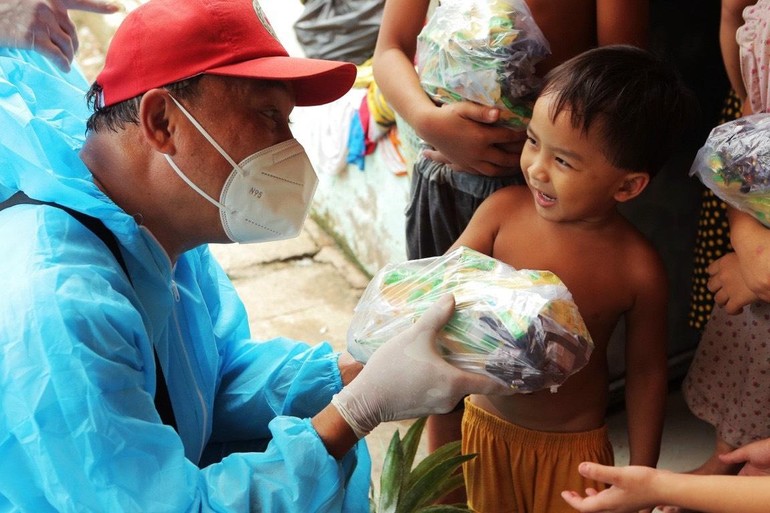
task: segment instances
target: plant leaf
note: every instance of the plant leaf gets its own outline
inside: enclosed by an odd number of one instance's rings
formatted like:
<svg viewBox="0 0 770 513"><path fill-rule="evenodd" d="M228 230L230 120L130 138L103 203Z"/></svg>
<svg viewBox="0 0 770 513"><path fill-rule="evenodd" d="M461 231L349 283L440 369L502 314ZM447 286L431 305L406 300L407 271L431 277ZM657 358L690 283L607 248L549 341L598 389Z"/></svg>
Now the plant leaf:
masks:
<svg viewBox="0 0 770 513"><path fill-rule="evenodd" d="M433 503L451 491L461 487L464 483L463 474L456 472L463 462L472 459L476 455L460 455L440 463L432 468L419 479L414 481L412 486L403 489L399 503L400 511L406 513Z"/></svg>
<svg viewBox="0 0 770 513"><path fill-rule="evenodd" d="M422 508L414 513L447 513L466 512L466 513L470 511L466 506L460 505L433 505Z"/></svg>
<svg viewBox="0 0 770 513"><path fill-rule="evenodd" d="M406 486L411 487L414 482L422 478L424 474L428 472L435 466L451 458L461 456L461 441L458 440L444 444L433 452L429 454L421 461L418 464L409 475L409 480Z"/></svg>
<svg viewBox="0 0 770 513"><path fill-rule="evenodd" d="M459 441L446 444L455 446L447 448L443 446L425 458L409 476L408 485L402 489L399 504L399 512L408 513L430 504L450 491L462 484L462 475L456 473L462 463L475 457L475 454L462 455L458 454L460 447ZM450 456L453 452L458 455Z"/></svg>
<svg viewBox="0 0 770 513"><path fill-rule="evenodd" d="M405 476L407 476L413 465L418 446L420 442L423 431L428 417L424 417L416 420L409 428L403 439L404 467L406 469Z"/></svg>
<svg viewBox="0 0 770 513"><path fill-rule="evenodd" d="M404 456L401 441L398 430L396 430L391 439L383 464L380 483L380 495L377 509L378 513L391 513L395 512L398 505L402 487L404 470L403 463Z"/></svg>
<svg viewBox="0 0 770 513"><path fill-rule="evenodd" d="M453 491L465 485L463 473L455 473L446 479L442 480L432 493L426 493L423 499L422 505L429 505Z"/></svg>

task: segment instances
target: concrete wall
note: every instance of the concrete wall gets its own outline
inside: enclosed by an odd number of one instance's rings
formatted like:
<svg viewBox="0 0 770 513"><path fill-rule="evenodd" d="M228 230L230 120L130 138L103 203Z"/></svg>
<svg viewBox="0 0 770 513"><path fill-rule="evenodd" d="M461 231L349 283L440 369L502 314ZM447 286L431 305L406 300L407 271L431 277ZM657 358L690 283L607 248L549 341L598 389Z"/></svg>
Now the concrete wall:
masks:
<svg viewBox="0 0 770 513"><path fill-rule="evenodd" d="M408 177L395 175L383 166L380 151L367 157L364 171L351 164L339 175L321 177L312 214L315 220L337 239L367 273L372 274L388 263L399 262L406 259L404 224L404 212L408 196Z"/></svg>

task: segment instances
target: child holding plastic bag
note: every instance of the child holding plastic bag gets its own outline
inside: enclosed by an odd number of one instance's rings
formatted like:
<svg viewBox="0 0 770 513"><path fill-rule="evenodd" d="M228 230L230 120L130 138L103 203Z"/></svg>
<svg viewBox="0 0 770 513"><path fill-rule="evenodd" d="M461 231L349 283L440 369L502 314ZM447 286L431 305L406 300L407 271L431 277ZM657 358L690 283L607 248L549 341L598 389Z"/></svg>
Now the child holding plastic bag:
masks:
<svg viewBox="0 0 770 513"><path fill-rule="evenodd" d="M447 103L426 94L415 66L419 35L424 27L431 0L386 0L373 63L374 76L386 99L424 142L413 171L409 203L406 215L407 258L412 259L443 255L462 232L481 201L500 187L522 182L519 159L525 137L523 130L514 130L498 123L506 118L522 116L494 101L479 103L483 98L455 92L459 101ZM473 55L484 55L480 42L487 41L484 76L493 89L504 88L513 76L519 85L533 84L552 67L589 48L608 44L625 43L643 46L647 43L649 0L602 1L504 0L443 0L432 16L434 23L441 24L442 13L450 12L447 22L460 27L458 38L470 33L476 41L464 41L474 49L466 53L464 61L447 63L444 69L455 69L478 62ZM505 102L512 97L533 93L516 88L508 93L493 91L491 97ZM443 34L445 46L453 44L452 31L440 25L433 33ZM426 51L422 60L430 65L432 55ZM500 56L513 56L509 66ZM427 50L434 46L427 40L423 40ZM490 63L495 63L499 69L489 69ZM466 80L464 86L479 86ZM543 53L550 46L550 54Z"/></svg>
<svg viewBox="0 0 770 513"><path fill-rule="evenodd" d="M386 0L382 22L375 51L373 67L375 78L386 99L424 142L412 172L409 202L406 211L406 258L417 259L443 255L463 232L477 208L488 196L501 187L524 183L519 163L526 132L499 125L500 118L507 116L500 107L466 101L437 103L424 91L415 64L418 36L424 28L431 0ZM630 44L645 47L648 39L649 0L527 0L510 0L509 4L521 14L525 5L550 48L550 54L538 62L532 57L536 77L543 77L548 70L585 50L598 46L613 44ZM429 419L426 429L429 452L460 435L449 430L439 415ZM486 0L465 0L462 8L494 3Z"/></svg>
<svg viewBox="0 0 770 513"><path fill-rule="evenodd" d="M674 71L648 52L627 46L610 46L588 51L556 68L545 78L544 90L536 102L520 164L529 187L508 187L497 192L484 202L457 243L479 250L518 268L547 269L558 275L571 292L595 345L589 364L566 381L555 395L546 391L508 397L471 395L462 422L463 452L480 454L464 466L469 505L476 511L555 512L571 511L560 495L561 490L604 486L578 475L577 463L586 460L613 464L614 457L605 422L608 393L607 346L617 322L625 319L626 395L631 463L655 467L659 454L667 387L666 326L667 285L662 261L650 243L617 211L617 205L637 197L675 150L690 121L695 101ZM503 492L495 485L501 482L512 483L512 490Z"/></svg>
<svg viewBox="0 0 770 513"><path fill-rule="evenodd" d="M714 452L708 460L691 472L698 474L735 474L740 467L719 459L720 455L757 440L770 437L770 349L766 341L770 323L770 262L765 251L770 245L770 153L767 145L770 135L769 93L770 77L767 66L770 55L767 44L770 33L770 0L761 0L743 10L744 23L735 35L740 48L741 70L749 104L755 114L715 127L696 157L691 172L729 205L730 240L734 251L710 264L708 288L714 293L715 304L683 385L683 395L693 414L715 427L716 437Z"/></svg>
<svg viewBox="0 0 770 513"><path fill-rule="evenodd" d="M658 458L667 388L666 325L667 284L662 261L649 242L618 212L617 205L637 197L674 150L689 123L694 101L674 71L645 51L628 46L606 46L586 52L553 69L546 77L544 89L535 104L520 162L528 186L510 186L496 192L483 202L454 247L468 247L518 269L548 270L558 277L570 292L593 342L593 351L585 368L567 378L554 394L547 388L506 397L473 395L466 400L462 426L462 452L479 454L463 466L470 509L483 512L558 513L572 511L559 493L567 489L602 488L602 483L582 478L576 468L584 459L612 465L614 458L604 418L608 399L607 344L619 320L626 320L626 394L631 462L654 467Z"/></svg>

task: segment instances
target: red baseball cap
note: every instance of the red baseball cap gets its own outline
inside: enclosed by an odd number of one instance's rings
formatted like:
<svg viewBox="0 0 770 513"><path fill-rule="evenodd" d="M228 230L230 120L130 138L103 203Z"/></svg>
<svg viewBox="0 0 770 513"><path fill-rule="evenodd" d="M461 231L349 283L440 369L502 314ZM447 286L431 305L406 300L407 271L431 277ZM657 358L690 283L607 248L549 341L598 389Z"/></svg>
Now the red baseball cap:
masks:
<svg viewBox="0 0 770 513"><path fill-rule="evenodd" d="M292 82L298 106L325 104L339 98L351 88L356 76L356 67L352 63L305 58L291 57L279 41L257 0L150 0L129 13L116 32L107 51L104 67L95 82L103 89L98 107L110 106L156 88L201 74L206 74Z"/></svg>

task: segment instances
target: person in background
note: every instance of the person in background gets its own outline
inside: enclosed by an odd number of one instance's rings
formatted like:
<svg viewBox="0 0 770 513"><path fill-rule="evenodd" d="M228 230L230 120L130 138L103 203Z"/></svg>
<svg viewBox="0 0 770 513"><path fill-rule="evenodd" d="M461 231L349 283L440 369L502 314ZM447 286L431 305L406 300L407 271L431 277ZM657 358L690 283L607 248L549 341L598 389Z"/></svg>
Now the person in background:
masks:
<svg viewBox="0 0 770 513"><path fill-rule="evenodd" d="M69 16L68 10L80 10L97 13L108 14L117 12L121 7L114 2L102 0L0 0L0 47L35 50L48 58L62 70L68 71L78 49L79 42L76 28Z"/></svg>
<svg viewBox="0 0 770 513"><path fill-rule="evenodd" d="M451 295L442 299L408 330L383 345L363 368L347 353L335 353L326 342L314 346L282 338L257 342L250 334L245 309L227 276L209 252L207 242L257 242L297 236L306 217L317 177L288 124L294 105L319 105L341 97L353 84L356 68L349 63L289 58L256 0L150 0L129 13L113 37L103 68L88 92L92 113L83 98L87 85L77 69L65 74L32 50L0 48L0 240L7 241L0 255L2 294L0 298L0 460L0 511L57 512L108 511L330 512L367 510L370 475L369 454L360 439L381 422L449 411L469 392L510 393L505 387L482 376L461 371L443 361L436 350L436 334L455 309Z"/></svg>
<svg viewBox="0 0 770 513"><path fill-rule="evenodd" d="M548 390L505 397L474 394L467 399L462 424L462 451L479 455L463 465L469 506L473 511L517 513L565 512L570 509L560 496L562 490L601 487L601 483L583 479L576 470L580 461L615 462L605 420L609 391L607 348L618 321L625 320L626 402L630 460L636 465L655 466L659 456L667 389L666 330L667 281L663 263L653 246L618 210L618 205L636 199L679 146L695 112L695 99L675 71L647 51L628 45L611 45L589 50L559 65L546 75L542 91L535 104L520 162L527 186L511 186L498 190L482 203L454 247L467 246L519 269L541 269L553 272L569 289L595 345L587 366L567 379L555 394Z"/></svg>
<svg viewBox="0 0 770 513"><path fill-rule="evenodd" d="M526 133L495 125L500 118L500 110L465 101L441 106L434 104L423 90L414 64L417 39L426 19L431 0L386 0L382 23L375 50L373 64L374 77L386 99L425 143L412 172L409 203L406 212L406 243L408 260L443 255L464 230L479 204L494 191L507 185L523 183L519 161ZM537 65L537 73L540 77L556 65L583 51L596 46L625 43L645 47L648 42L649 0L633 0L620 3L613 0L572 0L565 2L546 0L529 0L527 4L535 21L550 44L551 55ZM459 438L459 432L451 432L463 412L458 411L445 418L431 417L426 428L429 450L433 451L448 441ZM461 491L446 500L462 499Z"/></svg>
<svg viewBox="0 0 770 513"><path fill-rule="evenodd" d="M704 463L690 472L698 474L735 474L740 468L724 461L719 455L752 442L770 437L770 395L769 391L770 352L765 341L770 324L770 266L762 251L770 242L770 231L751 215L723 203L725 215L730 225L724 236L729 236L732 249L708 265L707 287L713 295L713 308L682 387L684 397L692 413L715 427L715 444L713 453ZM770 16L770 1L748 2L744 0L723 0L723 27L730 27L732 38L727 34L722 37L726 65L734 89L745 97L746 112L766 112L768 72L765 63L769 53L766 42L770 34L767 27ZM746 21L742 24L735 21L735 16Z"/></svg>

